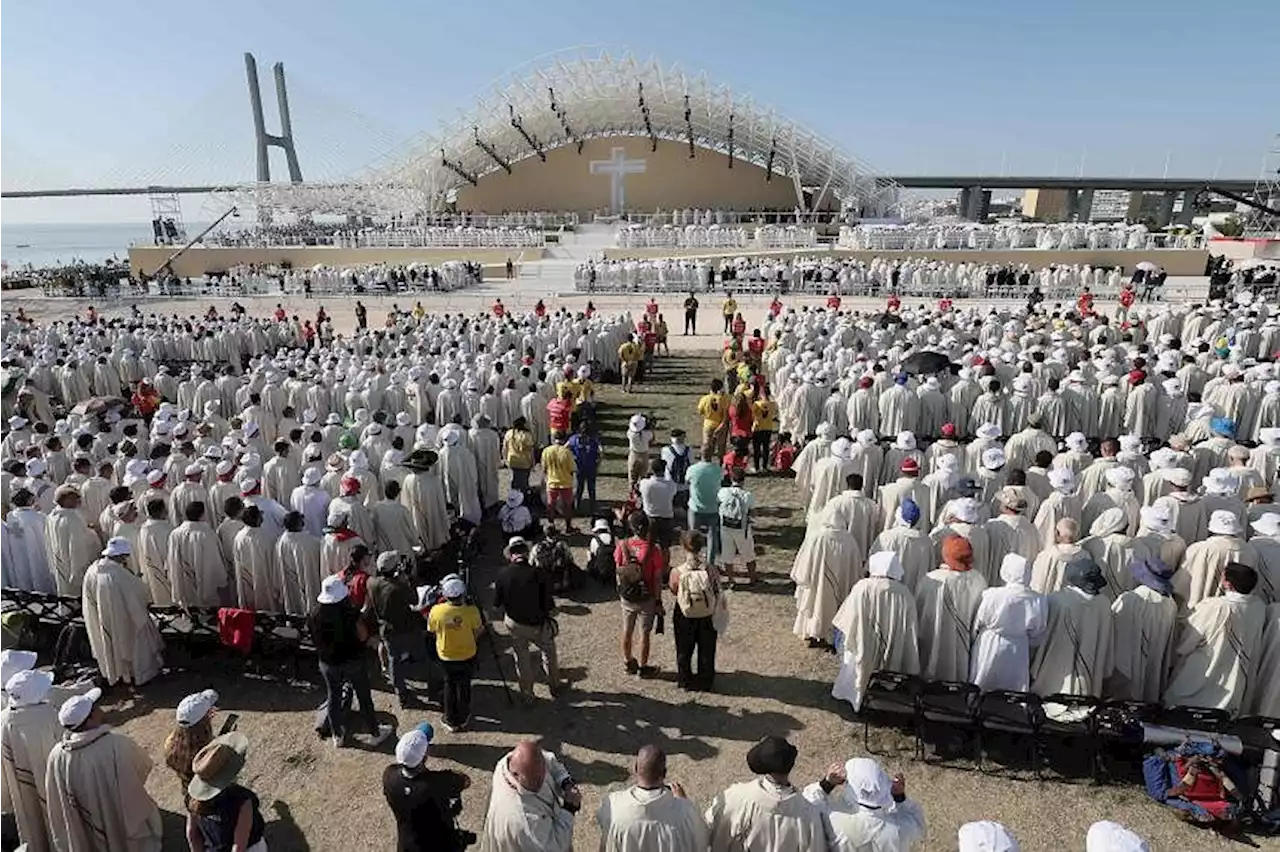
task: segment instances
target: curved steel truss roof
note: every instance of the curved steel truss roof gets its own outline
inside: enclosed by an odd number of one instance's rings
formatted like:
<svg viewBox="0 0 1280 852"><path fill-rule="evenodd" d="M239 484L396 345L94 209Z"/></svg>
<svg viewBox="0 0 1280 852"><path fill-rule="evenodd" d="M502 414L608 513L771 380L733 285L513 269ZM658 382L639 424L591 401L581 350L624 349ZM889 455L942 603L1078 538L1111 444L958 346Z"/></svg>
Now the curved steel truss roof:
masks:
<svg viewBox="0 0 1280 852"><path fill-rule="evenodd" d="M810 193L814 207L833 198L848 206L883 206L897 196L895 184L827 139L724 85L713 84L704 73L689 75L678 66L599 53L573 58L557 55L544 64L520 69L499 82L468 111L442 125L439 135L419 140L405 159L378 173L378 181L411 186L437 199L519 161L592 138L625 135L684 142L726 154L769 170Z"/></svg>

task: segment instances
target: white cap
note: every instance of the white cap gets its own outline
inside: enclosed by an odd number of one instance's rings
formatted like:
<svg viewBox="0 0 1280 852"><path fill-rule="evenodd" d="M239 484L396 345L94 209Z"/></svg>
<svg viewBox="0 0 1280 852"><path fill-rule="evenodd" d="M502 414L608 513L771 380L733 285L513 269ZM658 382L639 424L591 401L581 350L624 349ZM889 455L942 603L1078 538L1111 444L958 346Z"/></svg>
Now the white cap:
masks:
<svg viewBox="0 0 1280 852"><path fill-rule="evenodd" d="M117 536L109 539L101 553L102 557L112 558L131 555L132 551L132 547L130 541L126 538Z"/></svg>
<svg viewBox="0 0 1280 852"><path fill-rule="evenodd" d="M176 720L178 725L182 727L190 727L206 717L216 705L219 697L217 692L211 689L207 689L200 692L185 696L180 702L176 710Z"/></svg>
<svg viewBox="0 0 1280 852"><path fill-rule="evenodd" d="M1000 448L992 446L984 450L981 457L982 465L989 470L997 470L1004 466L1006 462L1005 452Z"/></svg>
<svg viewBox="0 0 1280 852"><path fill-rule="evenodd" d="M4 690L8 697L10 706L26 706L38 704L46 698L53 684L53 674L47 671L38 669L29 669L15 674L5 683Z"/></svg>
<svg viewBox="0 0 1280 852"><path fill-rule="evenodd" d="M915 450L917 442L914 433L910 431L903 431L898 433L895 442L895 448L908 451Z"/></svg>
<svg viewBox="0 0 1280 852"><path fill-rule="evenodd" d="M414 728L400 737L395 749L396 760L402 767L413 768L420 766L426 757L431 739L421 728Z"/></svg>
<svg viewBox="0 0 1280 852"><path fill-rule="evenodd" d="M987 820L965 823L959 830L957 838L957 852L1020 852L1020 846L1005 826L998 822Z"/></svg>
<svg viewBox="0 0 1280 852"><path fill-rule="evenodd" d="M312 486L318 485L322 479L322 471L316 467L309 467L302 472L301 481L303 485Z"/></svg>
<svg viewBox="0 0 1280 852"><path fill-rule="evenodd" d="M1203 483L1204 491L1208 494L1232 494L1236 492L1238 487L1236 478L1225 468L1213 468L1206 476Z"/></svg>
<svg viewBox="0 0 1280 852"><path fill-rule="evenodd" d="M216 474L220 476L226 476L235 470L235 463L229 459L221 461L216 465L215 470Z"/></svg>
<svg viewBox="0 0 1280 852"><path fill-rule="evenodd" d="M1207 528L1210 533L1222 535L1238 535L1242 532L1240 521L1235 514L1227 510L1216 510L1211 513Z"/></svg>
<svg viewBox="0 0 1280 852"><path fill-rule="evenodd" d="M184 472L184 476L188 477L197 476L203 476L205 468L199 464L194 463L185 467Z"/></svg>
<svg viewBox="0 0 1280 852"><path fill-rule="evenodd" d="M1129 467L1118 465L1107 470L1104 475L1107 482L1111 487L1122 489L1127 489L1131 484L1135 478L1135 474Z"/></svg>
<svg viewBox="0 0 1280 852"><path fill-rule="evenodd" d="M1091 826L1086 836L1086 852L1150 852L1150 847L1141 837L1123 826L1112 821L1098 821Z"/></svg>
<svg viewBox="0 0 1280 852"><path fill-rule="evenodd" d="M95 687L82 694L67 699L61 706L58 713L59 723L66 728L75 728L81 725L89 716L102 694L102 690Z"/></svg>
<svg viewBox="0 0 1280 852"><path fill-rule="evenodd" d="M457 599L465 596L467 591L465 582L456 576L452 576L444 580L441 586L441 592L447 599Z"/></svg>
<svg viewBox="0 0 1280 852"><path fill-rule="evenodd" d="M636 414L631 417L629 421L629 431L636 433L644 431L647 425L647 419L641 414Z"/></svg>
<svg viewBox="0 0 1280 852"><path fill-rule="evenodd" d="M1002 433L998 425L991 423L983 423L977 428L975 433L977 438L988 440L998 439Z"/></svg>
<svg viewBox="0 0 1280 852"><path fill-rule="evenodd" d="M1173 527L1172 513L1168 506L1161 504L1156 504L1151 506L1142 507L1139 512L1142 526L1154 532L1163 534L1172 531Z"/></svg>
<svg viewBox="0 0 1280 852"><path fill-rule="evenodd" d="M317 597L317 601L322 604L331 604L338 603L346 599L348 595L348 589L341 576L334 574L324 578L321 584L321 589Z"/></svg>
<svg viewBox="0 0 1280 852"><path fill-rule="evenodd" d="M868 758L853 758L845 763L846 785L846 796L850 799L852 804L860 805L871 808L886 808L893 802L891 794L892 782L878 762Z"/></svg>
<svg viewBox="0 0 1280 852"><path fill-rule="evenodd" d="M241 495L248 495L258 489L259 483L257 479L252 477L249 477L240 481L240 491Z"/></svg>
<svg viewBox="0 0 1280 852"><path fill-rule="evenodd" d="M1173 485L1184 488L1189 486L1192 479L1192 475L1190 471L1184 468L1178 467L1171 467L1162 471L1163 478Z"/></svg>
<svg viewBox="0 0 1280 852"><path fill-rule="evenodd" d="M47 472L48 466L46 462L40 458L32 458L27 460L25 467L25 472L28 477L38 477Z"/></svg>
<svg viewBox="0 0 1280 852"><path fill-rule="evenodd" d="M1065 440L1066 447L1074 452L1086 452L1088 444L1087 438L1082 432L1073 432L1068 435Z"/></svg>
<svg viewBox="0 0 1280 852"><path fill-rule="evenodd" d="M1050 486L1056 490L1064 493L1074 490L1075 486L1075 476L1072 469L1063 467L1065 468L1053 468L1048 471L1047 476Z"/></svg>
<svg viewBox="0 0 1280 852"><path fill-rule="evenodd" d="M37 654L32 651L12 649L6 649L0 655L0 687L6 686L8 682L12 677L20 672L34 668L38 660Z"/></svg>
<svg viewBox="0 0 1280 852"><path fill-rule="evenodd" d="M160 469L152 469L147 472L146 476L146 480L149 485L156 485L165 479L165 472Z"/></svg>

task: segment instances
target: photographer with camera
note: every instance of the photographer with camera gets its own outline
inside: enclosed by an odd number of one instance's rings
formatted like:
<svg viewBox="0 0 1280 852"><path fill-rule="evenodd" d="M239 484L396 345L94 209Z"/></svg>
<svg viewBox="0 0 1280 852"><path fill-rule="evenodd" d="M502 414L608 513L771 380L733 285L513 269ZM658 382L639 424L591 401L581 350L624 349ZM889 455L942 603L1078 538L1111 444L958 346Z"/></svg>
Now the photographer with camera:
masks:
<svg viewBox="0 0 1280 852"><path fill-rule="evenodd" d="M577 784L555 755L540 748L538 742L527 740L521 742L500 760L494 770L491 793L483 834L483 848L497 852L568 852L572 851L575 815L581 809L582 797Z"/></svg>
<svg viewBox="0 0 1280 852"><path fill-rule="evenodd" d="M414 613L415 591L407 575L410 568L407 556L393 549L380 554L376 562L376 575L368 581L366 611L376 617L380 643L380 653L387 677L393 685L401 709L421 708L421 703L406 684L406 670L410 661L425 661L425 637L420 619Z"/></svg>
<svg viewBox="0 0 1280 852"><path fill-rule="evenodd" d="M533 648L541 654L548 687L553 698L557 697L559 690L559 672L556 642L555 607L551 576L529 564L530 546L522 537L511 538L505 553L509 562L500 571L494 585L494 609L503 612L512 647L522 699L528 704L534 700L534 673Z"/></svg>
<svg viewBox="0 0 1280 852"><path fill-rule="evenodd" d="M435 770L427 768L426 762L434 731L430 724L424 722L402 736L395 748L396 762L387 767L383 775L383 793L396 821L397 852L422 852L427 849L442 852L458 852L475 843L477 839L476 834L457 828L456 819L462 809L461 793L469 787L470 781L465 775L449 770Z"/></svg>
<svg viewBox="0 0 1280 852"><path fill-rule="evenodd" d="M469 724L471 713L471 689L477 651L477 638L484 628L479 609L467 600L467 585L458 575L450 575L442 581L440 591L445 600L431 607L428 618L428 630L434 635L437 655L445 675L443 708L444 726L451 734L464 729Z"/></svg>

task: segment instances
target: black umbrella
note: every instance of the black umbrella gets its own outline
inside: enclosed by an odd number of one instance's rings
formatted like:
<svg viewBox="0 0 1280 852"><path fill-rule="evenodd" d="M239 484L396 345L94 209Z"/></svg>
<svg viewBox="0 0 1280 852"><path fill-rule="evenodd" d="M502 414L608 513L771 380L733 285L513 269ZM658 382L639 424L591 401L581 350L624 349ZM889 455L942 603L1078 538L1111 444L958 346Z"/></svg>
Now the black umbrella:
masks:
<svg viewBox="0 0 1280 852"><path fill-rule="evenodd" d="M911 375L920 375L946 373L951 372L952 364L948 356L942 353L930 351L920 351L907 356L901 363L901 371Z"/></svg>

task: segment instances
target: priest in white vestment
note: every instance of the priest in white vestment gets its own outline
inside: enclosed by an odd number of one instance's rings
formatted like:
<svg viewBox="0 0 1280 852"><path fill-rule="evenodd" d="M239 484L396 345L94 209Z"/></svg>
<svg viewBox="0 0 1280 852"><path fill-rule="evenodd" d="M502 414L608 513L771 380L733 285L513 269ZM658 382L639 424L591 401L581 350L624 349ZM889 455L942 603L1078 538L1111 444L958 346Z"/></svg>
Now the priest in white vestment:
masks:
<svg viewBox="0 0 1280 852"><path fill-rule="evenodd" d="M1120 465L1116 465L1106 472L1105 478L1108 485L1104 490L1093 495L1084 505L1080 516L1082 528L1090 529L1095 519L1105 511L1112 508L1120 508L1123 512L1126 524L1125 533L1130 536L1136 535L1139 525L1139 513L1140 505L1132 489L1134 474L1130 468Z"/></svg>
<svg viewBox="0 0 1280 852"><path fill-rule="evenodd" d="M58 852L160 852L162 839L161 813L144 786L153 764L150 758L134 741L105 724L101 710L94 705L102 693L96 688L83 695L70 698L59 709L58 718L65 730L62 741L52 748L45 774L50 835Z"/></svg>
<svg viewBox="0 0 1280 852"><path fill-rule="evenodd" d="M828 457L833 441L830 424L824 422L817 425L814 439L805 444L794 460L792 469L795 473L795 483L807 505L812 495L813 471L818 460Z"/></svg>
<svg viewBox="0 0 1280 852"><path fill-rule="evenodd" d="M134 559L148 590L150 604L167 607L173 603L173 596L167 563L169 538L173 530L166 504L157 497L144 504L147 517L140 527Z"/></svg>
<svg viewBox="0 0 1280 852"><path fill-rule="evenodd" d="M1111 600L1134 586L1134 581L1129 571L1130 564L1136 559L1144 558L1149 554L1126 533L1127 523L1123 510L1116 506L1105 511L1095 519L1089 530L1090 535L1080 542L1081 547L1103 572L1105 583L1104 594Z"/></svg>
<svg viewBox="0 0 1280 852"><path fill-rule="evenodd" d="M477 466L474 454L464 443L462 428L455 425L446 427L440 433L439 461L443 476L446 502L454 507L458 516L478 525L482 517Z"/></svg>
<svg viewBox="0 0 1280 852"><path fill-rule="evenodd" d="M602 800L596 815L601 837L600 852L684 852L688 850L705 850L709 843L709 832L701 815L680 784L667 781L666 755L657 746L647 745L640 749L633 767L633 784L625 789L611 793Z"/></svg>
<svg viewBox="0 0 1280 852"><path fill-rule="evenodd" d="M185 520L169 535L166 560L174 604L191 607L218 607L229 584L229 578L224 568L216 533L205 520L206 505L196 500L185 508Z"/></svg>
<svg viewBox="0 0 1280 852"><path fill-rule="evenodd" d="M163 641L147 610L148 602L146 586L124 566L132 550L128 540L117 537L109 540L101 558L91 565L84 578L82 601L86 632L92 653L104 680L109 686L122 681L139 687L161 673Z"/></svg>
<svg viewBox="0 0 1280 852"><path fill-rule="evenodd" d="M285 516L285 531L275 545L275 565L279 572L282 603L285 612L291 615L307 615L319 592L324 575L321 566L321 540L305 531L305 518L301 512L293 511Z"/></svg>
<svg viewBox="0 0 1280 852"><path fill-rule="evenodd" d="M79 509L81 502L80 494L71 486L59 486L54 493L55 507L49 514L45 525L46 548L58 595L77 597L81 592L83 578L87 569L101 546L100 539L87 524Z"/></svg>
<svg viewBox="0 0 1280 852"><path fill-rule="evenodd" d="M1104 678L1110 673L1113 665L1113 628L1110 598L1103 594L1106 583L1101 567L1089 561L1072 563L1065 575L1063 588L1046 596L1047 625L1044 639L1037 651L1032 667L1031 691L1042 697L1060 694L1101 697Z"/></svg>
<svg viewBox="0 0 1280 852"><path fill-rule="evenodd" d="M472 427L469 433L471 446L475 457L481 508L486 511L500 503L498 471L501 465L501 441L489 418L478 413L472 420Z"/></svg>
<svg viewBox="0 0 1280 852"><path fill-rule="evenodd" d="M1256 549L1242 538L1244 531L1238 517L1226 510L1217 510L1210 515L1208 526L1209 538L1190 544L1185 553L1181 569L1175 577L1175 594L1183 608L1192 608L1206 598L1217 595L1220 591L1222 571L1226 565L1235 562L1255 568L1259 560Z"/></svg>
<svg viewBox="0 0 1280 852"><path fill-rule="evenodd" d="M575 818L574 809L581 806L581 795L575 782L554 754L540 750L534 741L523 741L499 761L493 773L492 789L479 848L479 852L572 852Z"/></svg>
<svg viewBox="0 0 1280 852"><path fill-rule="evenodd" d="M1112 606L1114 637L1114 667L1105 681L1104 693L1108 698L1153 703L1160 703L1172 657L1174 632L1177 619L1177 606L1173 598L1172 578L1174 570L1155 557L1149 556L1132 562L1131 569L1136 586L1118 596Z"/></svg>
<svg viewBox="0 0 1280 852"><path fill-rule="evenodd" d="M1258 555L1258 562L1255 567L1259 575L1259 584L1255 593L1268 604L1280 601L1280 513L1274 511L1277 507L1271 504L1265 504L1266 511L1250 522L1250 527L1254 533L1249 542Z"/></svg>
<svg viewBox="0 0 1280 852"><path fill-rule="evenodd" d="M1224 709L1234 716L1243 708L1247 693L1257 681L1269 608L1253 593L1257 580L1256 571L1251 567L1237 563L1228 563L1222 570L1222 594L1204 599L1192 608L1176 640L1172 673L1163 698L1165 706L1185 706Z"/></svg>
<svg viewBox="0 0 1280 852"><path fill-rule="evenodd" d="M807 520L812 523L828 501L840 493L845 489L848 476L858 471L859 467L853 459L855 445L848 438L840 437L832 442L829 456L818 461L813 467L811 496L808 503Z"/></svg>
<svg viewBox="0 0 1280 852"><path fill-rule="evenodd" d="M864 690L874 671L885 670L906 674L918 674L919 667L916 604L910 591L903 583L903 570L895 552L873 553L868 561L868 576L857 583L836 614L832 625L842 634L843 648L842 665L832 691L834 697L850 702L856 711L860 708Z"/></svg>
<svg viewBox="0 0 1280 852"><path fill-rule="evenodd" d="M1271 718L1280 718L1280 602L1270 604L1267 611L1258 672L1247 694L1245 710L1249 715L1264 716Z"/></svg>
<svg viewBox="0 0 1280 852"><path fill-rule="evenodd" d="M441 479L435 467L438 457L434 450L416 449L405 460L404 464L410 471L403 483L400 499L409 510L416 534L429 551L437 549L448 540L450 531L446 499Z"/></svg>
<svg viewBox="0 0 1280 852"><path fill-rule="evenodd" d="M329 505L332 498L320 485L322 473L317 467L306 468L301 477L302 484L292 490L288 504L293 510L301 513L305 520L305 531L317 539L323 535Z"/></svg>
<svg viewBox="0 0 1280 852"><path fill-rule="evenodd" d="M1022 692L1028 691L1032 647L1040 643L1046 629L1047 615L1044 597L1029 588L1030 567L1025 559L1015 554L1008 554L1002 561L998 573L1004 585L984 589L973 623L974 645L971 657L970 680L983 691L1004 690Z"/></svg>
<svg viewBox="0 0 1280 852"><path fill-rule="evenodd" d="M236 536L233 545L234 584L239 608L249 610L267 612L278 612L282 611L279 573L275 565L275 538L265 530L261 514L256 507L250 506L243 511L242 518L245 525Z"/></svg>
<svg viewBox="0 0 1280 852"><path fill-rule="evenodd" d="M996 494L995 503L999 508L999 513L983 526L990 541L989 560L984 576L989 585L996 585L998 569L1006 555L1013 554L1021 556L1030 564L1041 548L1038 532L1025 514L1026 499L1013 488L1003 488Z"/></svg>
<svg viewBox="0 0 1280 852"><path fill-rule="evenodd" d="M853 758L845 763L842 769L837 765L828 771L828 777L805 788L803 795L821 809L832 833L832 852L909 852L919 848L926 838L926 823L923 808L905 795L905 782L901 775L890 778L877 761L867 758ZM832 781L838 781L844 787L837 796Z"/></svg>
<svg viewBox="0 0 1280 852"><path fill-rule="evenodd" d="M704 816L711 835L710 852L828 852L827 824L824 820L822 810L795 788L789 779L798 755L796 748L780 736L767 736L747 752L747 766L756 779L733 784L714 797ZM826 778L827 784L837 779Z"/></svg>
<svg viewBox="0 0 1280 852"><path fill-rule="evenodd" d="M928 489L919 477L920 467L918 459L914 457L907 457L901 461L898 467L900 475L896 480L881 487L878 499L881 511L880 527L882 531L892 527L897 509L904 500L911 499L920 507L923 513L927 514L931 512Z"/></svg>
<svg viewBox="0 0 1280 852"><path fill-rule="evenodd" d="M969 676L973 637L972 626L986 583L980 574L972 570L974 552L969 540L957 535L945 537L942 546L942 565L924 576L916 588L919 652L921 674L926 680L943 681L966 681Z"/></svg>
<svg viewBox="0 0 1280 852"><path fill-rule="evenodd" d="M410 512L399 500L401 489L398 483L391 481L384 488L385 498L374 504L370 511L375 533L375 551L380 552L396 551L403 554L412 554L414 546L422 544L414 528Z"/></svg>
<svg viewBox="0 0 1280 852"><path fill-rule="evenodd" d="M933 566L933 544L929 537L918 528L922 515L920 507L912 499L906 498L895 512L894 525L880 534L872 543L871 552L891 551L897 554L904 572L903 582L914 595L919 581Z"/></svg>
<svg viewBox="0 0 1280 852"><path fill-rule="evenodd" d="M48 755L62 738L63 730L57 718L57 709L48 700L52 686L52 674L44 670L30 669L13 675L5 684L6 706L0 713L0 737L4 745L0 753L0 812L15 815L20 839L29 852L50 852L52 847L48 829L46 770Z"/></svg>
<svg viewBox="0 0 1280 852"><path fill-rule="evenodd" d="M47 515L34 507L31 493L21 488L11 499L13 507L5 519L6 554L8 558L4 567L5 573L13 587L24 590L52 594L56 592L54 574L51 568L46 535Z"/></svg>
<svg viewBox="0 0 1280 852"><path fill-rule="evenodd" d="M1167 508L1172 516L1174 529L1181 538L1189 544L1203 540L1206 534L1209 516L1202 495L1191 492L1192 473L1188 470L1179 466L1162 471L1170 487L1169 493L1157 499L1153 505Z"/></svg>
<svg viewBox="0 0 1280 852"><path fill-rule="evenodd" d="M843 601L860 577L862 560L855 538L840 522L840 514L827 510L816 520L816 526L811 526L798 551L789 577L796 583L795 597L798 611L792 632L808 641L810 648L830 644L832 622Z"/></svg>

